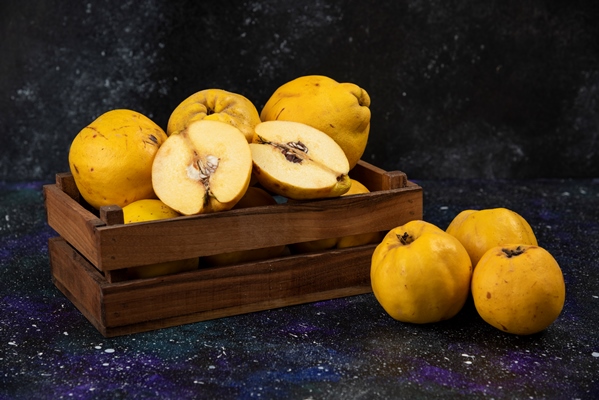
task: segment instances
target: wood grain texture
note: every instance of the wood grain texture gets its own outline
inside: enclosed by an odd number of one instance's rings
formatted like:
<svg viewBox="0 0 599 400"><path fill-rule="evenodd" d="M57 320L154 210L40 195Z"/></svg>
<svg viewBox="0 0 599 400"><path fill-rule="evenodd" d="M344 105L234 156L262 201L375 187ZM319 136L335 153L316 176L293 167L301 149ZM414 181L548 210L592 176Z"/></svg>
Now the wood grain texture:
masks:
<svg viewBox="0 0 599 400"><path fill-rule="evenodd" d="M90 209L77 194L72 176L68 173L57 175L57 184L43 186L48 223L62 237L49 240L52 275L55 284L104 336L113 336L292 305L370 292L370 260L376 244L297 255L286 253L283 257L236 265L207 268L154 278L132 280L126 274L126 268L242 250L246 250L372 232L384 232L415 219L423 219L422 188L412 182L400 171L387 172L362 161L352 171L357 179L371 189L370 193L327 199L291 202L269 206L242 209L123 225L122 208L110 205L99 210Z"/></svg>
<svg viewBox="0 0 599 400"><path fill-rule="evenodd" d="M122 210L115 206L105 207L100 211L99 216L84 208L53 184L44 188L49 225L86 257L100 271L109 271L161 262L213 255L227 252L260 248L342 236L388 230L414 219L422 218L422 188L408 181L405 173L398 171L387 172L361 160L353 171L372 192L365 194L227 211L223 212L122 225ZM68 174L62 174L62 180L68 182L60 185L71 187Z"/></svg>
<svg viewBox="0 0 599 400"><path fill-rule="evenodd" d="M46 212L47 221L50 227L52 228L70 243L94 265L99 266L99 250L96 237L96 228L105 224L105 223L83 207L66 193L62 191L58 185L44 185L43 190Z"/></svg>
<svg viewBox="0 0 599 400"><path fill-rule="evenodd" d="M420 188L403 188L335 199L235 210L225 212L118 226L102 226L97 229L99 250L98 265L103 271L179 259L205 256L233 251L266 247L391 229L410 220L422 218L422 196Z"/></svg>
<svg viewBox="0 0 599 400"><path fill-rule="evenodd" d="M95 268L62 238L54 238L48 243L52 260L52 274L55 285L69 298L88 320L105 336L113 336L240 314L370 292L370 260L375 244L340 250L294 256L233 266L203 269L191 272L155 278L115 283L108 283Z"/></svg>
<svg viewBox="0 0 599 400"><path fill-rule="evenodd" d="M49 238L48 247L50 261L52 280L55 285L82 313L97 329L102 330L104 325L104 321L102 301L102 289L105 281L101 273L94 268L86 259L62 238L59 237Z"/></svg>

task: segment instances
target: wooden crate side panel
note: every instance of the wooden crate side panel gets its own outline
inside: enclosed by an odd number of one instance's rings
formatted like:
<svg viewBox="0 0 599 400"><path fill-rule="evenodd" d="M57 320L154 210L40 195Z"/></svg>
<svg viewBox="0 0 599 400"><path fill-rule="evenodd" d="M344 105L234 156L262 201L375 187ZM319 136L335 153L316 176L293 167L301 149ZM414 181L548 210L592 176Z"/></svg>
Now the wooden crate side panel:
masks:
<svg viewBox="0 0 599 400"><path fill-rule="evenodd" d="M50 259L52 279L55 285L79 310L96 328L102 332L104 328L103 314L102 309L102 288L104 285L104 280L101 274L61 237L50 238L48 245Z"/></svg>
<svg viewBox="0 0 599 400"><path fill-rule="evenodd" d="M408 188L350 196L335 199L229 211L220 213L126 225L98 227L97 231L99 238L100 253L99 268L105 271L166 261L218 254L226 252L282 245L312 240L388 230L411 220L422 218L422 189L417 186Z"/></svg>
<svg viewBox="0 0 599 400"><path fill-rule="evenodd" d="M78 203L56 185L45 185L43 189L47 220L50 227L54 229L57 233L71 244L93 264L97 266L99 263L98 245L96 239L96 227L104 225L104 222L85 209Z"/></svg>
<svg viewBox="0 0 599 400"><path fill-rule="evenodd" d="M154 320L159 325L166 320L186 318L191 322L321 300L370 292L370 261L375 244L359 247L310 255L297 256L250 264L210 269L148 280L114 284L104 290L104 304L107 329L134 324L150 324Z"/></svg>

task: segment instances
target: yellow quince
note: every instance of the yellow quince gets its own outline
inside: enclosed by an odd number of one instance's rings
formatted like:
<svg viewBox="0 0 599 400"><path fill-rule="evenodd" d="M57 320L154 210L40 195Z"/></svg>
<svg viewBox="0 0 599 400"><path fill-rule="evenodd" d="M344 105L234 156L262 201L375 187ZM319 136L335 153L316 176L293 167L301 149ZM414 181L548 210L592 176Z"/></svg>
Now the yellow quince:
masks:
<svg viewBox="0 0 599 400"><path fill-rule="evenodd" d="M467 252L458 240L433 224L420 220L414 220L391 230L376 248L372 256L371 273L371 284L375 297L389 315L398 321L422 324L436 322L451 318L459 312L465 303L470 292L470 285L472 273L472 265Z"/></svg>
<svg viewBox="0 0 599 400"><path fill-rule="evenodd" d="M77 134L71 144L68 157L70 169L81 196L92 206L97 209L107 205L116 205L123 207L137 200L156 197L152 185L152 163L159 148L168 137L160 127L147 117L135 111L124 109L116 109L104 113Z"/></svg>
<svg viewBox="0 0 599 400"><path fill-rule="evenodd" d="M204 119L224 122L233 126L240 130L244 135L248 143L252 141L255 126L262 121L254 104L248 99L240 94L219 89L204 89L191 95L181 102L174 110L169 118L166 131L169 136L183 131L193 122Z"/></svg>
<svg viewBox="0 0 599 400"><path fill-rule="evenodd" d="M262 121L281 120L300 122L311 126L326 133L336 141L345 153L350 165L350 169L354 167L363 155L368 141L371 117L370 106L370 97L366 91L354 83L340 83L326 76L310 75L297 78L281 86L274 92L265 105L260 114Z"/></svg>

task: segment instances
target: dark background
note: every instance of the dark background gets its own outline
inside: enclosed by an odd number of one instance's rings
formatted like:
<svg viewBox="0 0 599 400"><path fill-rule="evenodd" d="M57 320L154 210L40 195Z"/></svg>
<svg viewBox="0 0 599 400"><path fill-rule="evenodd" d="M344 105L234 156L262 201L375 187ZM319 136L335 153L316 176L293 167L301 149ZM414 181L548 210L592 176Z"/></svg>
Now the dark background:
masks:
<svg viewBox="0 0 599 400"><path fill-rule="evenodd" d="M52 180L55 173L68 170L67 156L70 142L79 131L106 110L125 107L145 114L164 127L175 105L198 90L214 87L241 93L254 102L259 110L278 86L301 75L322 74L343 82L354 82L368 91L372 100L371 136L364 159L387 170L401 169L412 179L461 178L514 178L599 177L599 3L595 0L565 1L443 1L425 0L369 2L313 0L277 1L87 1L1 1L0 5L0 180Z"/></svg>

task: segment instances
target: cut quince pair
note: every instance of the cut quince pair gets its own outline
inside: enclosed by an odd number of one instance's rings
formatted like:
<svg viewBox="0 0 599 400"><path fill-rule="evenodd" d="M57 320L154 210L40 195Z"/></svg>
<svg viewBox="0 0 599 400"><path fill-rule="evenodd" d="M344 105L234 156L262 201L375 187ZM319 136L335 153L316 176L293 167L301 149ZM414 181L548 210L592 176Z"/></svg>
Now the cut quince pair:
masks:
<svg viewBox="0 0 599 400"><path fill-rule="evenodd" d="M351 184L348 175L349 170L357 164L366 147L370 126L370 98L366 91L353 83L339 83L329 77L313 75L299 77L279 87L270 98L259 116L251 101L240 95L216 89L201 91L187 98L174 110L168 123L167 133L170 137L156 157L152 171L154 189L160 199L183 214L193 214L230 209L243 195L249 186L252 169L257 181L270 192L292 199L309 199L338 196L348 191ZM237 128L250 146L248 151L240 137L234 133Z"/></svg>
<svg viewBox="0 0 599 400"><path fill-rule="evenodd" d="M300 122L286 121L274 121L258 122L249 116L258 114L251 102L238 101L234 108L245 124L233 124L222 118L213 118L217 113L210 113L200 106L194 107L198 102L205 102L206 95L196 94L183 102L173 113L168 123L170 135L157 152L152 169L152 183L157 196L165 203L182 214L189 215L230 209L238 202L247 190L253 173L257 181L270 192L292 199L309 199L340 196L350 188L349 163L343 150L333 139L323 132ZM252 131L252 138L241 132L238 126L243 126ZM242 96L228 93L228 97Z"/></svg>
<svg viewBox="0 0 599 400"><path fill-rule="evenodd" d="M249 143L237 128L222 122L201 120L192 123L182 132L170 136L158 150L152 167L152 181L155 192L162 201L182 214L189 215L230 209L237 203L248 189L253 172L258 182L270 192L294 199L306 199L338 196L346 192L350 186L348 162L342 150L332 139L322 132L301 123L277 121L260 123L256 126L254 143Z"/></svg>

